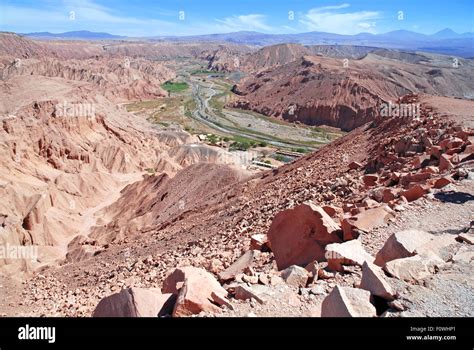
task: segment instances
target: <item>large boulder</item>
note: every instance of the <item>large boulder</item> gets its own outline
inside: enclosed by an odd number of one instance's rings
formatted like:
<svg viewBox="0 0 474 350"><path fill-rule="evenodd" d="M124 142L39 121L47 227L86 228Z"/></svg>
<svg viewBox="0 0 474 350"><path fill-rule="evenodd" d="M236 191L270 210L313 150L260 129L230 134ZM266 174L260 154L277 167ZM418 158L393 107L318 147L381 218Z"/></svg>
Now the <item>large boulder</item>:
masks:
<svg viewBox="0 0 474 350"><path fill-rule="evenodd" d="M394 217L394 213L389 207L384 205L376 208L370 209L365 210L358 214L349 218L344 219L342 222L343 237L345 241L355 239L359 236L360 232L369 232L375 228L385 224L389 221L388 220Z"/></svg>
<svg viewBox="0 0 474 350"><path fill-rule="evenodd" d="M398 279L408 282L416 283L434 273L438 267L443 265L444 261L436 255L432 253L427 253L422 255L417 255L409 257L392 260L385 264L384 269L386 271L392 276Z"/></svg>
<svg viewBox="0 0 474 350"><path fill-rule="evenodd" d="M216 298L211 297L213 293L223 298L227 297L227 292L211 274L202 269L194 267L177 268L164 280L162 288L162 293L170 293L178 297L173 312L173 316L188 316L202 312L214 313L220 310L219 306L215 304Z"/></svg>
<svg viewBox="0 0 474 350"><path fill-rule="evenodd" d="M375 260L375 265L383 266L387 262L393 260L412 256L416 254L416 249L420 247L431 240L434 236L424 231L411 229L413 230L409 230L401 231L391 235L377 254Z"/></svg>
<svg viewBox="0 0 474 350"><path fill-rule="evenodd" d="M370 302L371 293L365 290L347 287L336 286L331 292L323 301L321 307L321 317L376 317L376 308Z"/></svg>
<svg viewBox="0 0 474 350"><path fill-rule="evenodd" d="M310 202L308 202L291 209L285 210L277 214L274 218L268 233L268 237L279 271L293 265L305 266L313 260L324 261L325 250L326 244L342 242L340 228L336 223L321 207L317 206Z"/></svg>
<svg viewBox="0 0 474 350"><path fill-rule="evenodd" d="M420 246L415 249L415 252L420 255L429 255L433 254L445 261L449 260L451 256L451 249L457 244L456 237L451 234L444 234L440 235L432 236L432 239L426 242Z"/></svg>
<svg viewBox="0 0 474 350"><path fill-rule="evenodd" d="M93 317L156 317L160 316L171 315L176 297L169 293L163 294L157 289L129 288L117 293L104 298L100 301L93 313Z"/></svg>
<svg viewBox="0 0 474 350"><path fill-rule="evenodd" d="M362 275L361 282L359 288L367 290L373 295L378 296L387 300L394 300L395 293L390 285L387 280L382 269L378 266L366 261L362 266Z"/></svg>
<svg viewBox="0 0 474 350"><path fill-rule="evenodd" d="M355 265L362 266L363 263L367 261L373 264L374 258L365 251L360 241L356 240L353 240L342 243L336 243L330 244L326 246L326 254L325 254L328 264L328 268L332 270L339 271L343 271L343 265Z"/></svg>

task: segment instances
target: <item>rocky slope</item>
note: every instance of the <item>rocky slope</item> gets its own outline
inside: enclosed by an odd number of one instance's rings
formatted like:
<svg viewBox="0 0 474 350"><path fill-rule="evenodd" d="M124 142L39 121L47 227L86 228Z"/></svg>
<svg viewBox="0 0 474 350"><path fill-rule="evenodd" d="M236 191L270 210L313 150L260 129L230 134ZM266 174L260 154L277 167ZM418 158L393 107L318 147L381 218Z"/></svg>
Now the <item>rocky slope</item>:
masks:
<svg viewBox="0 0 474 350"><path fill-rule="evenodd" d="M101 299L110 296L96 311L97 315L112 315L114 309L103 305L120 305L128 293L142 293L142 288L156 288L140 308L156 305L151 314L256 316L332 316L471 315L447 306L438 300L420 302L427 294L442 296L448 305L455 299L472 306L472 286L463 284L462 295L448 292L450 283L465 283L471 276L466 270L472 255L472 234L468 235L471 225L473 182L472 178L473 132L455 123L448 115L435 113L444 107L426 103L430 96L406 96L404 102L422 102L421 120L386 118L355 130L324 148L293 163L214 192L210 198L184 212L165 212L166 225L159 220L147 228L147 233L111 243L102 253L92 258L40 273L23 292L24 312L30 314L33 296L41 301L42 308L34 314L91 315ZM306 261L292 261L295 251L309 244L318 244L318 256L306 256ZM303 233L310 228L314 235L330 235L324 240L307 241L303 246L298 241L312 239ZM146 195L145 203L160 207L158 199ZM450 110L462 108L463 101L451 100ZM158 175L145 181L160 184L164 179ZM294 226L305 221L309 226L299 231ZM124 194L124 199L137 192L131 187ZM400 230L417 230L417 232L397 236ZM437 216L441 212L453 219L448 221ZM345 308L358 312L332 313ZM389 248L397 241L402 249ZM61 296L50 302L52 293ZM284 256L291 257L283 264ZM286 256L285 249L293 253Z"/></svg>

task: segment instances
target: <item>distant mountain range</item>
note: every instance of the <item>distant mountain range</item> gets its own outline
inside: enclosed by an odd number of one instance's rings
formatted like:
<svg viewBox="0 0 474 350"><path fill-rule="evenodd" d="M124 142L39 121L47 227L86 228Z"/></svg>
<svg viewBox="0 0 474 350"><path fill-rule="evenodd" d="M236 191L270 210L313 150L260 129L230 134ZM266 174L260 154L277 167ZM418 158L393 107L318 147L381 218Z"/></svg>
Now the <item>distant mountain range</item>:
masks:
<svg viewBox="0 0 474 350"><path fill-rule="evenodd" d="M90 40L96 40L119 39L123 39L127 37L123 36L113 35L108 33L102 32L94 32L88 31L82 30L84 31L73 31L61 33L39 32L23 34L28 37L34 38L53 39L69 39Z"/></svg>
<svg viewBox="0 0 474 350"><path fill-rule="evenodd" d="M352 45L411 50L416 50L446 54L470 58L474 58L474 32L457 33L447 28L436 33L428 35L406 30L397 30L381 34L361 33L354 35L345 35L322 32L311 32L295 34L268 34L250 31L243 31L230 33L187 36L158 36L142 38L148 40L209 42L210 41L218 41L263 46L284 43L297 43L305 45ZM55 34L47 32L23 34L29 37L45 39L68 39L91 40L106 40L127 39L127 37L103 33L98 33L87 31L75 31Z"/></svg>

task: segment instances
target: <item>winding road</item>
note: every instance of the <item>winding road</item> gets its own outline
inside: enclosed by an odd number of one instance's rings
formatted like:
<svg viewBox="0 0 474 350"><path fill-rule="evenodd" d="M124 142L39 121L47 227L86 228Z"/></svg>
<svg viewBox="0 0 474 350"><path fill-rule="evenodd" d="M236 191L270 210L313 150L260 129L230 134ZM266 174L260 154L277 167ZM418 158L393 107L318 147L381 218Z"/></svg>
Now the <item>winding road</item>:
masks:
<svg viewBox="0 0 474 350"><path fill-rule="evenodd" d="M271 137L266 137L263 135L257 135L252 133L248 133L240 129L212 121L219 118L210 105L209 107L209 101L218 93L214 87L215 83L211 81L210 86L204 86L200 80L192 77L187 77L187 82L192 88L192 95L197 105L197 109L191 113L192 118L209 127L222 133L234 136L241 136L260 142L264 141L265 142L276 147L285 148L289 148L302 147L309 150L314 150L314 148L304 144L276 141ZM246 114L248 118L257 119L250 114ZM221 112L226 117L227 113L224 108ZM212 79L209 76L208 79Z"/></svg>

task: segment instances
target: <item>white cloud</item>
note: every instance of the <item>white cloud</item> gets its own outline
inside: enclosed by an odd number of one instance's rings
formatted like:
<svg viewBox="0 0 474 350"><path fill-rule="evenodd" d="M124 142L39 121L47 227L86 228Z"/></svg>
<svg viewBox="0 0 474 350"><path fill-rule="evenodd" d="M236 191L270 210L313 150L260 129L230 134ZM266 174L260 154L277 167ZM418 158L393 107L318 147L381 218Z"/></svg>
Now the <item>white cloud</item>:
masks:
<svg viewBox="0 0 474 350"><path fill-rule="evenodd" d="M376 22L362 22L357 24L358 26L359 27L365 30L370 30L376 26Z"/></svg>
<svg viewBox="0 0 474 350"><path fill-rule="evenodd" d="M306 30L313 31L320 31L341 34L356 34L362 31L375 33L376 21L382 15L376 11L366 11L344 12L340 10L350 8L350 4L340 4L342 5L328 6L310 9L307 13L303 15L299 22Z"/></svg>
<svg viewBox="0 0 474 350"><path fill-rule="evenodd" d="M339 9L346 8L350 7L350 4L344 3L344 4L328 6L317 8L321 11L331 10L335 10Z"/></svg>
<svg viewBox="0 0 474 350"><path fill-rule="evenodd" d="M266 16L259 14L249 14L247 15L243 15L228 17L222 20L216 19L216 22L220 23L229 30L234 31L251 30L268 31L272 31L272 27L267 25L265 22Z"/></svg>

